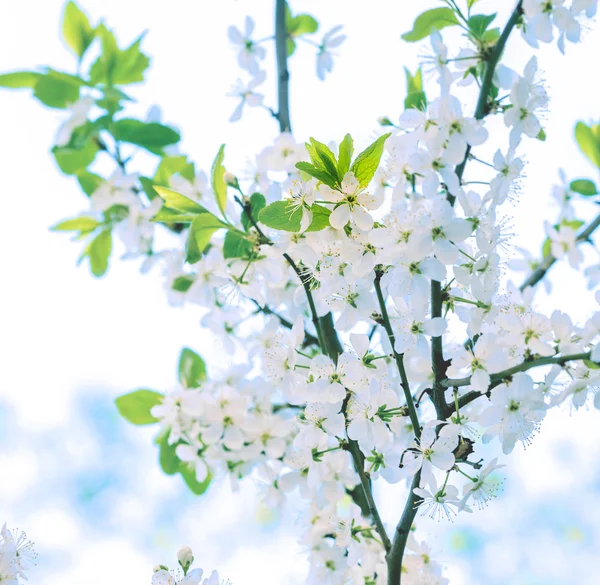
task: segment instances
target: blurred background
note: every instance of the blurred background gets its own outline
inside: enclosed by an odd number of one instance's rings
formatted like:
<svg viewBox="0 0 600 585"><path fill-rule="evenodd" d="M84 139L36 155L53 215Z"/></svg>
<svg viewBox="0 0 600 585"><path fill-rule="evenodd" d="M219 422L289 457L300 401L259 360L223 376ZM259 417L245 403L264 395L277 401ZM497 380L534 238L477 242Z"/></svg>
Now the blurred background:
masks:
<svg viewBox="0 0 600 585"><path fill-rule="evenodd" d="M0 519L27 530L35 542L40 559L29 580L35 585L104 585L108 583L149 583L154 564L174 565L177 547L188 543L205 571L215 568L236 585L302 584L306 557L294 538L294 509L280 516L259 507L254 496L257 487L247 481L235 495L225 483L214 485L199 499L188 492L179 477L166 477L159 471L152 429L132 427L117 416L113 397L141 386L164 391L176 383L176 361L181 347L190 346L214 363L221 355L199 326L199 310L168 308L158 275L139 275L136 263L118 260L117 248L107 276L95 281L85 266L75 267L80 248L65 236L48 232L50 226L85 209L86 202L74 179L61 175L48 151L64 112L46 109L24 92L0 91L1 251L0 356ZM419 530L428 536L453 585L598 585L595 567L600 549L600 412L584 409L571 413L568 406L550 412L532 446L506 458L504 491L485 511L460 515L453 524L420 519ZM227 121L237 102L224 96L241 73L225 34L230 23L241 27L247 13L257 22L256 39L272 35L274 2L263 0L170 0L81 0L93 23L103 18L125 45L148 29L143 48L153 58L146 82L129 92L138 100L131 110L142 117L153 104L161 105L163 120L183 130L182 150L207 170L221 142L228 144L227 167L236 171L278 134L276 124L263 109L248 110L241 122L231 126ZM297 138L338 139L350 130L359 146L372 137L378 116L398 117L405 92L403 65L414 69L427 45L407 45L399 35L410 29L416 15L437 2L291 0L294 11L312 13L322 24L317 36L342 23L349 38L339 49L333 72L324 84L315 77L315 48L302 44L290 60L293 126ZM515 243L538 254L543 240L543 220L557 214L550 195L562 167L570 178L593 177L594 170L573 143L574 122L600 119L594 59L600 52L600 35L587 29L582 44L568 47L566 58L552 45L538 51L541 73L552 100L545 122L547 142L525 141L522 149L529 164L517 198L508 205L508 224ZM0 72L48 66L74 73L76 63L60 39L61 0L0 1ZM582 277L565 265L552 268L553 296L541 295L538 303L547 310L568 310L575 320L584 319L598 308ZM387 517L394 520L404 501L404 488L396 486L379 492ZM532 52L516 33L508 46L506 61L520 71ZM275 106L274 53L269 46L265 104ZM513 3L483 0L476 5L504 20ZM580 219L590 219L595 212L591 204L580 207ZM588 246L586 258L597 263L597 253Z"/></svg>

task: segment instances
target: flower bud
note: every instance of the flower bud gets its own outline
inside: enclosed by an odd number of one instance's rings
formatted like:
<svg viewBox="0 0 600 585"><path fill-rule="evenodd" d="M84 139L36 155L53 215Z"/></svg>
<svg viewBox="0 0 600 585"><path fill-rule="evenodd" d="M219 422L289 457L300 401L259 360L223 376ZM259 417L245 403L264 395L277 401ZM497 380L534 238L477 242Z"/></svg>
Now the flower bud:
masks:
<svg viewBox="0 0 600 585"><path fill-rule="evenodd" d="M231 186L235 188L238 186L238 180L236 176L232 173L228 171L227 170L224 174L224 179L227 185Z"/></svg>
<svg viewBox="0 0 600 585"><path fill-rule="evenodd" d="M383 117L379 117L377 121L382 126L391 126L395 125L393 123L388 117L384 116Z"/></svg>
<svg viewBox="0 0 600 585"><path fill-rule="evenodd" d="M187 546L182 546L179 550L177 554L177 558L180 565L185 573L192 564L194 559L193 554L191 548Z"/></svg>

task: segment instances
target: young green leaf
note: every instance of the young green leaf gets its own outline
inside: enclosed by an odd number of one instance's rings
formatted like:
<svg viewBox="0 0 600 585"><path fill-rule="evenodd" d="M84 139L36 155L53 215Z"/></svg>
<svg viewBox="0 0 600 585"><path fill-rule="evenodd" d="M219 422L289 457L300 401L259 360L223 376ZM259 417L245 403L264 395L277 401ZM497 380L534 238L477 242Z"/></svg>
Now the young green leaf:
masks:
<svg viewBox="0 0 600 585"><path fill-rule="evenodd" d="M334 153L330 150L328 146L310 137L311 150L318 158L320 165L316 165L324 169L331 177L335 178L339 181L341 179L338 174L337 162Z"/></svg>
<svg viewBox="0 0 600 585"><path fill-rule="evenodd" d="M17 72L12 72L0 75L0 87L13 89L34 88L37 83L42 76L40 73L28 71L21 71Z"/></svg>
<svg viewBox="0 0 600 585"><path fill-rule="evenodd" d="M178 368L179 382L186 388L196 388L200 386L202 382L206 380L206 365L202 357L192 350L188 348L183 348L180 354Z"/></svg>
<svg viewBox="0 0 600 585"><path fill-rule="evenodd" d="M491 23L497 17L497 13L486 15L480 14L471 16L468 20L468 25L469 29L473 36L477 39L481 39Z"/></svg>
<svg viewBox="0 0 600 585"><path fill-rule="evenodd" d="M91 270L94 276L99 277L105 274L108 268L108 262L112 249L112 235L110 230L102 230L91 242L87 251L87 255L89 258Z"/></svg>
<svg viewBox="0 0 600 585"><path fill-rule="evenodd" d="M85 170L77 172L76 178L81 188L86 195L90 196L98 189L101 184L105 182L104 178L100 176Z"/></svg>
<svg viewBox="0 0 600 585"><path fill-rule="evenodd" d="M341 142L339 147L338 166L338 176L342 178L349 170L354 150L354 145L353 140L350 134L346 134L344 138Z"/></svg>
<svg viewBox="0 0 600 585"><path fill-rule="evenodd" d="M140 389L130 393L117 397L115 401L118 410L122 417L133 424L140 425L152 424L159 421L149 412L154 406L162 403L164 396L156 391L144 389Z"/></svg>
<svg viewBox="0 0 600 585"><path fill-rule="evenodd" d="M408 42L415 42L424 39L431 33L432 29L440 30L449 26L458 25L459 23L454 11L446 7L442 7L429 10L419 15L414 22L413 29L409 32L402 35L403 39Z"/></svg>
<svg viewBox="0 0 600 585"><path fill-rule="evenodd" d="M223 259L240 258L249 258L253 251L254 247L252 243L238 232L228 231L225 236L223 246Z"/></svg>
<svg viewBox="0 0 600 585"><path fill-rule="evenodd" d="M62 25L62 31L63 37L67 45L80 60L93 41L95 36L95 31L91 25L87 16L73 1L69 1L65 7Z"/></svg>
<svg viewBox="0 0 600 585"><path fill-rule="evenodd" d="M593 196L598 194L597 188L594 182L590 180L586 179L580 179L570 182L570 188L571 190L585 196Z"/></svg>
<svg viewBox="0 0 600 585"><path fill-rule="evenodd" d="M167 431L160 434L156 441L159 447L159 462L161 467L165 474L170 475L176 474L179 470L181 462L176 455L176 449L177 443L169 444L170 429L167 429Z"/></svg>
<svg viewBox="0 0 600 585"><path fill-rule="evenodd" d="M121 85L127 85L133 83L139 83L144 81L144 73L150 64L150 60L140 49L143 38L146 34L144 33L133 42L129 47L119 52L114 69L112 73L112 80L114 84Z"/></svg>
<svg viewBox="0 0 600 585"><path fill-rule="evenodd" d="M292 37L297 37L306 34L312 34L318 31L319 25L318 21L310 15L306 14L300 14L290 19L286 19L286 26L288 34Z"/></svg>
<svg viewBox="0 0 600 585"><path fill-rule="evenodd" d="M48 74L40 77L34 87L34 96L45 105L52 108L63 109L75 102L79 99L80 90L79 86L75 84Z"/></svg>
<svg viewBox="0 0 600 585"><path fill-rule="evenodd" d="M578 122L575 129L575 138L581 150L592 163L598 168L600 168L600 124L588 126L582 122Z"/></svg>
<svg viewBox="0 0 600 585"><path fill-rule="evenodd" d="M180 134L172 128L153 122L149 123L134 119L126 118L115 122L109 129L117 141L126 142L140 146L152 152L159 152L165 147L179 142L180 138Z"/></svg>
<svg viewBox="0 0 600 585"><path fill-rule="evenodd" d="M210 213L206 212L197 216L191 223L190 229L186 245L186 262L193 264L199 261L214 232L220 229L229 227L222 222L215 216Z"/></svg>
<svg viewBox="0 0 600 585"><path fill-rule="evenodd" d="M357 156L350 169L354 174L359 183L362 188L366 187L370 182L374 175L379 165L383 151L385 142L392 133L386 133L378 138L373 143Z"/></svg>
<svg viewBox="0 0 600 585"><path fill-rule="evenodd" d="M188 161L187 157L184 155L174 155L176 156L164 155L159 164L153 180L155 184L167 186L171 177L175 174L178 174L189 182L193 182L195 178L195 171L194 164Z"/></svg>
<svg viewBox="0 0 600 585"><path fill-rule="evenodd" d="M212 480L212 476L210 473L203 482L197 482L195 470L189 464L181 462L179 471L189 489L196 495L202 495L208 488Z"/></svg>
<svg viewBox="0 0 600 585"><path fill-rule="evenodd" d="M98 151L98 147L95 142L89 140L83 147L78 149L67 147L53 147L51 151L55 157L57 163L62 172L69 175L78 174L85 170L94 160Z"/></svg>
<svg viewBox="0 0 600 585"><path fill-rule="evenodd" d="M150 59L140 51L143 34L126 49L120 51L114 35L105 25L101 24L96 29L96 35L101 39L102 53L93 64L90 70L90 84L95 85L125 85L143 81L143 74L149 65Z"/></svg>
<svg viewBox="0 0 600 585"><path fill-rule="evenodd" d="M337 176L330 175L327 171L312 164L307 162L300 162L295 165L298 170L302 171L324 183L334 189L338 183Z"/></svg>
<svg viewBox="0 0 600 585"><path fill-rule="evenodd" d="M178 192L168 188L155 185L154 188L160 197L164 202L166 207L172 209L190 214L199 214L208 213L205 208L182 194Z"/></svg>
<svg viewBox="0 0 600 585"><path fill-rule="evenodd" d="M150 219L152 221L165 224L184 223L190 223L199 215L196 213L189 213L181 212L167 207L163 207Z"/></svg>
<svg viewBox="0 0 600 585"><path fill-rule="evenodd" d="M194 279L186 276L182 276L175 278L171 286L172 290L179 292L186 292L190 289L194 282Z"/></svg>
<svg viewBox="0 0 600 585"><path fill-rule="evenodd" d="M427 100L426 95L423 89L422 71L420 67L417 70L414 77L405 66L405 71L407 87L407 96L404 101L405 109L415 108L414 109L424 110L427 105Z"/></svg>
<svg viewBox="0 0 600 585"><path fill-rule="evenodd" d="M300 232L301 210L290 207L289 201L277 201L265 207L259 214L259 221L265 225L271 228L283 231L296 232ZM313 219L307 231L320 231L329 225L330 210L317 204L313 204L311 208L313 215Z"/></svg>
<svg viewBox="0 0 600 585"><path fill-rule="evenodd" d="M51 227L51 231L67 231L90 232L92 231L102 224L95 219L88 216L82 216L66 220L65 220Z"/></svg>
<svg viewBox="0 0 600 585"><path fill-rule="evenodd" d="M255 220L258 219L260 211L266 206L266 200L264 196L260 193L256 192L251 195L250 200L250 214ZM246 212L243 212L241 216L241 222L245 230L248 231L251 225L250 220Z"/></svg>
<svg viewBox="0 0 600 585"><path fill-rule="evenodd" d="M213 163L211 173L211 182L213 190L214 191L218 206L223 215L225 215L227 200L227 185L224 178L225 172L225 168L223 165L225 144L222 144Z"/></svg>

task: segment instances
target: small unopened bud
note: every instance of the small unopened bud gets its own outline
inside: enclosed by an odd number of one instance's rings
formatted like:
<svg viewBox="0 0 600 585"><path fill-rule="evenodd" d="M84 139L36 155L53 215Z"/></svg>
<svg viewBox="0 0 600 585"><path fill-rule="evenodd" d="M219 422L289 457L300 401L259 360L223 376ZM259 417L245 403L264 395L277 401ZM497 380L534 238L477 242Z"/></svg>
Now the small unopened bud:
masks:
<svg viewBox="0 0 600 585"><path fill-rule="evenodd" d="M382 126L394 126L393 122L386 116L383 116L378 118L378 123Z"/></svg>
<svg viewBox="0 0 600 585"><path fill-rule="evenodd" d="M185 573L186 573L194 561L194 557L191 548L187 546L182 546L179 550L177 554L177 558L180 565Z"/></svg>
<svg viewBox="0 0 600 585"><path fill-rule="evenodd" d="M227 184L228 185L232 187L237 188L239 184L238 181L237 177L232 173L228 171L227 170L224 174L224 179Z"/></svg>

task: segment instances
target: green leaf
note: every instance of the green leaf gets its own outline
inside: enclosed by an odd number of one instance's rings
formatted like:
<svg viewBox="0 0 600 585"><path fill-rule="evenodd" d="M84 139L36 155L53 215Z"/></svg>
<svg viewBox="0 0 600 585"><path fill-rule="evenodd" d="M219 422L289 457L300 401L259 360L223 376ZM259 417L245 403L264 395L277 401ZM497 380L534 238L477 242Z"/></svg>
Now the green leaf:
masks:
<svg viewBox="0 0 600 585"><path fill-rule="evenodd" d="M332 178L336 178L339 182L341 178L338 173L337 161L335 156L328 146L312 138L310 138L311 149L308 150L311 156L316 156L320 162L320 164L313 159L313 165L322 167Z"/></svg>
<svg viewBox="0 0 600 585"><path fill-rule="evenodd" d="M488 45L495 45L498 40L501 34L500 29L496 27L488 30L482 35L481 40Z"/></svg>
<svg viewBox="0 0 600 585"><path fill-rule="evenodd" d="M598 194L597 188L594 182L590 180L586 179L578 179L570 182L570 189L582 195L587 196L593 196Z"/></svg>
<svg viewBox="0 0 600 585"><path fill-rule="evenodd" d="M166 207L162 207L151 219L151 221L168 224L179 223L190 223L199 215L195 213L182 213L176 210Z"/></svg>
<svg viewBox="0 0 600 585"><path fill-rule="evenodd" d="M154 406L162 403L164 396L161 394L152 390L141 389L130 393L117 397L115 403L119 412L123 418L132 423L138 425L144 425L159 422L150 412Z"/></svg>
<svg viewBox="0 0 600 585"><path fill-rule="evenodd" d="M186 276L180 276L174 280L171 289L180 292L186 292L190 289L194 282L194 279Z"/></svg>
<svg viewBox="0 0 600 585"><path fill-rule="evenodd" d="M141 186L144 192L150 200L155 199L158 195L157 191L154 188L154 184L153 180L147 177L140 176L139 178Z"/></svg>
<svg viewBox="0 0 600 585"><path fill-rule="evenodd" d="M201 483L196 480L195 470L187 464L182 463L179 470L186 484L191 491L196 495L202 495L208 488L212 480L212 476L210 473L205 480Z"/></svg>
<svg viewBox="0 0 600 585"><path fill-rule="evenodd" d="M550 238L546 238L543 243L542 248L542 257L545 258L550 255L551 255L551 250L552 242Z"/></svg>
<svg viewBox="0 0 600 585"><path fill-rule="evenodd" d="M323 206L316 204L312 204L311 209L313 214L313 218L309 228L305 231L310 232L320 231L329 226L329 217L331 214L331 210Z"/></svg>
<svg viewBox="0 0 600 585"><path fill-rule="evenodd" d="M102 224L95 219L88 216L82 216L62 221L50 228L53 231L68 231L91 232Z"/></svg>
<svg viewBox="0 0 600 585"><path fill-rule="evenodd" d="M425 92L419 91L415 92L408 93L404 101L404 105L405 109L417 109L422 111L426 109L427 105L427 98Z"/></svg>
<svg viewBox="0 0 600 585"><path fill-rule="evenodd" d="M68 83L77 87L81 87L89 84L78 75L75 75L61 71L59 71L49 67L45 68L46 75L52 78Z"/></svg>
<svg viewBox="0 0 600 585"><path fill-rule="evenodd" d="M98 151L98 147L96 143L90 140L82 148L78 149L67 147L53 147L51 151L55 158L58 165L62 172L69 175L78 174L93 162Z"/></svg>
<svg viewBox="0 0 600 585"><path fill-rule="evenodd" d="M291 57L294 53L296 49L296 42L290 37L289 36L286 40L287 54L288 57Z"/></svg>
<svg viewBox="0 0 600 585"><path fill-rule="evenodd" d="M291 19L291 20L286 26L288 34L293 37L297 37L304 34L312 34L318 31L319 25L318 21L310 15L306 14L299 14Z"/></svg>
<svg viewBox="0 0 600 585"><path fill-rule="evenodd" d="M579 230L585 223L583 220L573 219L575 220L567 220L563 219L560 223L561 224L556 224L554 227L558 229L560 225L561 226L564 227L568 227L575 231Z"/></svg>
<svg viewBox="0 0 600 585"><path fill-rule="evenodd" d="M575 128L575 138L581 150L592 163L598 168L600 168L600 124L596 124L588 126L582 122L578 122Z"/></svg>
<svg viewBox="0 0 600 585"><path fill-rule="evenodd" d="M406 78L407 88L408 93L412 92L423 91L423 84L422 71L420 67L417 70L413 76L408 68L404 68Z"/></svg>
<svg viewBox="0 0 600 585"><path fill-rule="evenodd" d="M28 88L34 88L37 83L42 76L42 74L29 71L21 71L19 72L13 72L0 75L0 87L15 89Z"/></svg>
<svg viewBox="0 0 600 585"><path fill-rule="evenodd" d="M590 360L583 360L585 365L590 369L600 369L600 364L592 361Z"/></svg>
<svg viewBox="0 0 600 585"><path fill-rule="evenodd" d="M208 213L205 208L182 194L169 188L154 185L154 189L158 194L168 208L187 213L194 214L199 214Z"/></svg>
<svg viewBox="0 0 600 585"><path fill-rule="evenodd" d="M181 462L176 455L176 450L177 444L169 444L170 428L167 431L160 434L157 440L159 447L159 460L160 466L165 474L170 475L176 474L179 470Z"/></svg>
<svg viewBox="0 0 600 585"><path fill-rule="evenodd" d="M179 142L180 138L180 134L172 128L158 123L150 122L143 122L139 120L128 118L117 120L110 128L110 130L116 140L135 144L144 148L152 152L161 151L164 147Z"/></svg>
<svg viewBox="0 0 600 585"><path fill-rule="evenodd" d="M150 64L150 60L140 49L142 40L145 35L145 32L127 48L119 52L113 73L112 80L115 85L127 85L133 83L143 82L144 78L143 74Z"/></svg>
<svg viewBox="0 0 600 585"><path fill-rule="evenodd" d="M240 258L249 258L253 251L254 247L252 243L248 239L237 232L228 231L225 235L223 247L223 259Z"/></svg>
<svg viewBox="0 0 600 585"><path fill-rule="evenodd" d="M162 158L154 177L154 182L160 185L168 186L170 178L175 174L179 174L188 181L193 182L195 178L195 171L194 164L188 161L187 157L184 155L179 155L173 156L165 155Z"/></svg>
<svg viewBox="0 0 600 585"><path fill-rule="evenodd" d="M414 77L409 70L405 67L405 72L407 87L407 96L404 101L405 109L415 108L414 109L424 110L427 105L427 100L425 92L423 90L423 86L422 71L420 67L417 70Z"/></svg>
<svg viewBox="0 0 600 585"><path fill-rule="evenodd" d="M98 189L101 184L105 182L104 178L96 174L84 170L77 173L76 177L82 190L83 190L86 195L90 196Z"/></svg>
<svg viewBox="0 0 600 585"><path fill-rule="evenodd" d="M323 183L331 187L331 188L335 188L338 182L337 177L332 176L325 170L311 164L307 162L300 162L295 165L298 170L303 171L309 175L317 179Z"/></svg>
<svg viewBox="0 0 600 585"><path fill-rule="evenodd" d="M350 134L346 134L339 147L338 168L338 173L341 178L347 173L350 167L351 161L353 155L354 149L354 143L352 138Z"/></svg>
<svg viewBox="0 0 600 585"><path fill-rule="evenodd" d="M265 225L271 228L283 231L296 232L300 232L301 210L290 207L289 201L277 201L265 207L259 214L259 221ZM320 231L329 225L330 210L317 204L310 206L313 213L313 219L307 231Z"/></svg>
<svg viewBox="0 0 600 585"><path fill-rule="evenodd" d="M67 45L75 54L80 60L93 41L95 36L95 32L91 25L87 16L74 2L70 1L65 7L62 25L62 35Z"/></svg>
<svg viewBox="0 0 600 585"><path fill-rule="evenodd" d="M193 264L199 261L203 252L209 243L211 238L215 231L229 227L221 221L215 216L207 211L197 216L191 223L186 246L186 262Z"/></svg>
<svg viewBox="0 0 600 585"><path fill-rule="evenodd" d="M222 144L213 163L211 173L211 182L218 206L221 212L225 215L225 212L227 200L227 185L224 178L225 168L223 165L225 144Z"/></svg>
<svg viewBox="0 0 600 585"><path fill-rule="evenodd" d="M479 1L480 0L467 0L467 6L469 10L470 10L475 3Z"/></svg>
<svg viewBox="0 0 600 585"><path fill-rule="evenodd" d="M202 382L206 380L207 374L206 369L206 365L202 357L192 350L188 348L183 348L180 355L178 367L179 380L182 385L187 388L196 388L200 386Z"/></svg>
<svg viewBox="0 0 600 585"><path fill-rule="evenodd" d="M391 134L387 133L373 142L373 143L357 156L350 169L354 174L362 188L366 187L370 182L374 175L379 165L383 151L385 142Z"/></svg>
<svg viewBox="0 0 600 585"><path fill-rule="evenodd" d="M486 15L480 14L471 16L468 20L468 26L470 31L476 39L480 39L486 31L488 27L491 23L496 17L497 13Z"/></svg>
<svg viewBox="0 0 600 585"><path fill-rule="evenodd" d="M266 198L260 193L256 192L251 195L250 200L250 213L254 219L258 219L260 211L266 206ZM243 226L246 231L250 228L251 224L250 220L245 212L241 216L241 222Z"/></svg>
<svg viewBox="0 0 600 585"><path fill-rule="evenodd" d="M440 30L449 26L458 25L459 23L455 14L450 8L442 7L426 11L417 17L411 31L402 35L401 38L408 42L415 42L424 39L431 33L432 29Z"/></svg>
<svg viewBox="0 0 600 585"><path fill-rule="evenodd" d="M88 248L86 254L89 258L91 270L94 276L99 277L106 273L108 266L108 262L112 249L112 235L110 230L103 230L93 239Z"/></svg>
<svg viewBox="0 0 600 585"><path fill-rule="evenodd" d="M545 131L542 127L539 132L535 139L537 139L545 143L547 136Z"/></svg>
<svg viewBox="0 0 600 585"><path fill-rule="evenodd" d="M34 92L34 97L49 107L60 109L64 109L70 104L76 102L79 98L80 90L78 86L63 79L49 75L45 75L40 77L35 85Z"/></svg>
<svg viewBox="0 0 600 585"><path fill-rule="evenodd" d="M99 25L96 30L96 34L100 38L102 46L102 53L90 68L90 81L92 85L104 84L109 86L114 85L125 85L143 81L143 74L149 65L150 59L140 51L143 34L126 49L120 51L114 35L105 25Z"/></svg>

